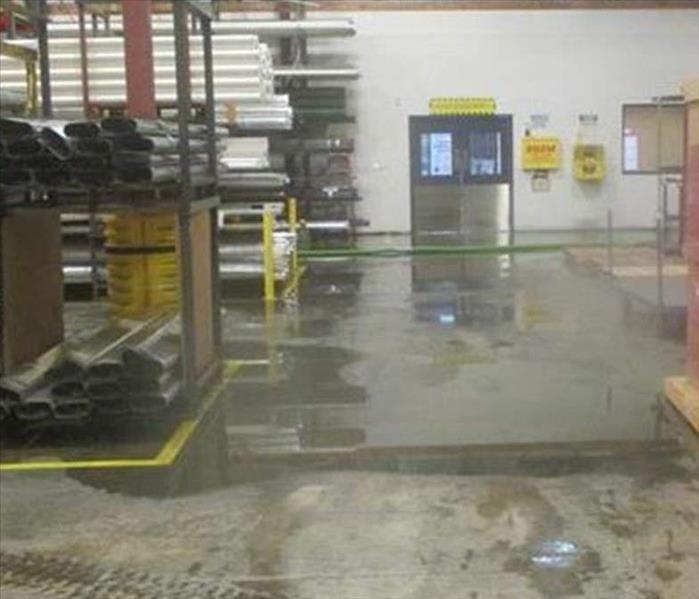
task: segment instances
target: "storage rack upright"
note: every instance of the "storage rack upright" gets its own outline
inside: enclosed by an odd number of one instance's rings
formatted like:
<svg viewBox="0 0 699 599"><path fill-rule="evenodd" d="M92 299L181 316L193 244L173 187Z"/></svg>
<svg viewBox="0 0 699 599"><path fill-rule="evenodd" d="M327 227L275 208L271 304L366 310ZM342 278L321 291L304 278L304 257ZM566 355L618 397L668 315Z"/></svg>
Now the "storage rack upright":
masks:
<svg viewBox="0 0 699 599"><path fill-rule="evenodd" d="M212 3L199 0L171 0L175 40L177 104L179 108L177 118L180 180L176 185L155 183L145 186L121 185L99 188L86 188L76 195L75 190L43 190L43 200L0 206L0 218L28 211L49 210L75 214L141 215L175 213L177 217L180 297L182 395L189 409L196 409L202 394L221 376L221 323L217 231L219 198L217 190L217 169L211 24L214 15ZM208 175L195 183L192 176L189 126L192 112L189 43L189 15L200 24L197 31L202 35L204 64L207 165ZM42 115L52 117L49 73L47 68L42 68ZM45 19L38 28L40 62L48 66ZM207 243L198 245L199 253L195 252L193 241L193 225ZM127 44L125 57L128 71L130 58ZM40 0L42 12L45 16L45 0ZM125 33L129 26L125 17Z"/></svg>

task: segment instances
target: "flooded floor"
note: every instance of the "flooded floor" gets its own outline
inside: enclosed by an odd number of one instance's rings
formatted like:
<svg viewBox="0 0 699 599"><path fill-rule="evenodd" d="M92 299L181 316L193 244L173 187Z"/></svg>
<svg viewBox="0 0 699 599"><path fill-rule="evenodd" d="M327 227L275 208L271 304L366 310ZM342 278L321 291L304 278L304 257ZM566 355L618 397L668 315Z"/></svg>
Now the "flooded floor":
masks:
<svg viewBox="0 0 699 599"><path fill-rule="evenodd" d="M438 597L524 599L577 597L639 599L694 599L699 585L699 479L694 449L684 443L676 419L656 400L664 377L683 371L683 340L659 332L653 313L629 315L613 282L572 272L558 253L514 258L384 258L310 263L297 301L282 302L270 313L257 300L228 300L224 320L225 354L240 367L223 400L192 441L192 451L169 479L156 472L3 473L0 483L0 589L4 598L73 597L259 597L377 599ZM80 327L95 317L94 308L70 305L68 327ZM166 484L165 499L145 492Z"/></svg>

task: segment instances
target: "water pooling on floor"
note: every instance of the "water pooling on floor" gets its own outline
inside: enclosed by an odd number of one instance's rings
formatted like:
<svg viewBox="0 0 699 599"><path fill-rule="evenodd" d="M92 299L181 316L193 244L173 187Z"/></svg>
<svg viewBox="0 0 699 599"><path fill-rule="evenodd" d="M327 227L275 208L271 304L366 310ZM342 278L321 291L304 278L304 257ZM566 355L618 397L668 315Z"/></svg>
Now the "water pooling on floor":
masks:
<svg viewBox="0 0 699 599"><path fill-rule="evenodd" d="M272 375L266 366L244 368L233 388L229 425L258 425L241 432L240 441L254 443L257 432L265 446L279 442L279 448L334 446L436 446L652 441L657 433L656 395L666 374L682 370L683 348L680 340L660 339L648 322L631 325L624 319L621 299L609 281L571 273L558 255L537 256L466 258L453 257L384 259L371 261L312 263L303 285L299 304L279 311L266 323L263 311L253 305L229 304L225 318L228 355L273 359Z"/></svg>

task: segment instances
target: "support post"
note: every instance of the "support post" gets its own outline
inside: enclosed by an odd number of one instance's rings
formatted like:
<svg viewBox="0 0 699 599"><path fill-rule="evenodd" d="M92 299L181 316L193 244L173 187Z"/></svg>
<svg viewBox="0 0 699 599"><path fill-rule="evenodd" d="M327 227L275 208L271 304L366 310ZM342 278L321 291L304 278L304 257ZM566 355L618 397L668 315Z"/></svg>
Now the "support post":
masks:
<svg viewBox="0 0 699 599"><path fill-rule="evenodd" d="M191 111L190 57L188 23L188 6L186 2L172 1L174 27L177 97L179 102L178 111L179 157L181 184L180 207L178 220L181 281L181 304L182 348L183 394L194 406L197 392L195 360L195 342L193 270L191 219L191 205L193 192L190 165L189 136L189 122Z"/></svg>
<svg viewBox="0 0 699 599"><path fill-rule="evenodd" d="M129 116L139 118L157 118L155 94L153 52L151 16L151 0L122 0L122 9L124 36L124 54L126 75L127 109ZM175 1L174 6L182 3ZM177 30L174 37L177 39ZM182 67L178 61L178 67Z"/></svg>
<svg viewBox="0 0 699 599"><path fill-rule="evenodd" d="M275 301L275 275L274 252L273 236L274 222L274 215L270 207L265 207L263 214L263 260L264 282L264 301L270 304Z"/></svg>

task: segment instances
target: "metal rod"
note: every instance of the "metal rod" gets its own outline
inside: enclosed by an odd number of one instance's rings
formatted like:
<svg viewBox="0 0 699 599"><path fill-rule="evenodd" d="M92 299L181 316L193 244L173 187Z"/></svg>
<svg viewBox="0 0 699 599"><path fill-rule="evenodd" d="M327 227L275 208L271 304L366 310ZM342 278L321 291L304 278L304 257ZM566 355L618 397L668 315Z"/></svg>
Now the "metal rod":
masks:
<svg viewBox="0 0 699 599"><path fill-rule="evenodd" d="M38 53L41 82L41 101L42 115L45 118L51 118L53 114L50 69L48 44L47 23L48 18L46 0L38 0L38 6L37 34L39 51Z"/></svg>
<svg viewBox="0 0 699 599"><path fill-rule="evenodd" d="M181 296L181 353L184 395L191 407L197 398L195 359L195 348L196 332L194 328L194 312L193 263L191 229L191 203L193 194L189 155L189 121L191 114L192 103L191 99L189 42L188 25L188 9L186 3L173 0L172 4L175 44L175 57L178 67L176 75L178 108L178 121L181 180L181 192L178 224L180 244Z"/></svg>
<svg viewBox="0 0 699 599"><path fill-rule="evenodd" d="M214 67L212 37L212 23L209 18L201 17L201 32L205 86L205 115L208 132L208 158L209 172L217 185L218 175L216 137L216 115L214 91ZM220 266L219 246L218 213L216 206L210 212L210 245L211 277L210 282L212 294L211 301L213 335L215 356L220 355L222 344L220 300L221 295L219 270Z"/></svg>
<svg viewBox="0 0 699 599"><path fill-rule="evenodd" d="M64 125L48 126L42 127L40 134L40 138L44 145L54 156L60 160L66 160L73 154L72 146L68 137L64 132Z"/></svg>
<svg viewBox="0 0 699 599"><path fill-rule="evenodd" d="M274 78L289 77L293 77L311 79L358 79L360 74L358 69L349 67L331 67L319 68L284 66L278 66L274 68Z"/></svg>
<svg viewBox="0 0 699 599"><path fill-rule="evenodd" d="M90 118L92 112L90 104L89 76L88 67L88 53L86 36L85 17L85 11L84 0L77 0L78 10L79 33L80 51L80 75L82 91L84 113L86 118Z"/></svg>
<svg viewBox="0 0 699 599"><path fill-rule="evenodd" d="M88 138L93 139L99 136L100 132L100 128L95 122L89 121L78 121L67 123L64 128L64 131L66 135L72 138Z"/></svg>

